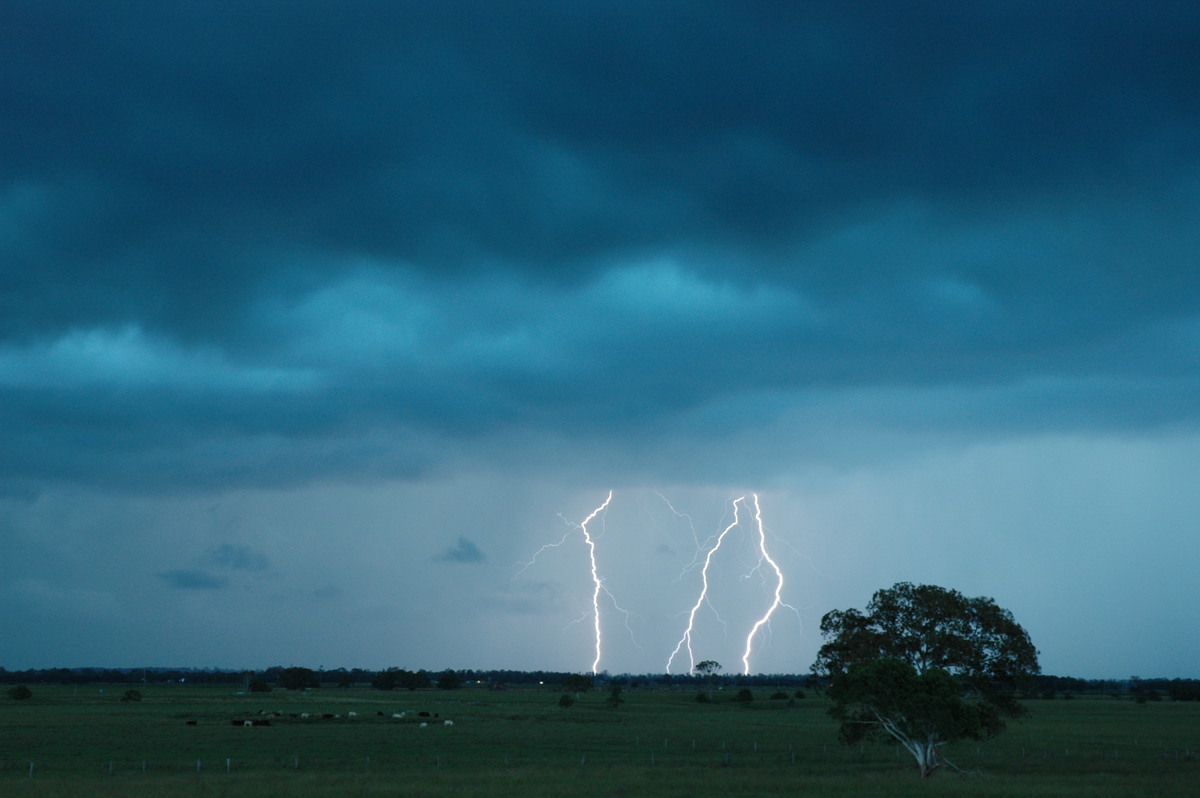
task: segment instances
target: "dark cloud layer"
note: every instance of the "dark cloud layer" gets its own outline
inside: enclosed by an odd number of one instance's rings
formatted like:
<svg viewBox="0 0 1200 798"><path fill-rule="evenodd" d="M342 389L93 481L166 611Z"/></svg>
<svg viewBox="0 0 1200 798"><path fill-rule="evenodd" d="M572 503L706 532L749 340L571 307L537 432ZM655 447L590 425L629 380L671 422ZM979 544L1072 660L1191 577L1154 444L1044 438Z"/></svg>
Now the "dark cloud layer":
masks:
<svg viewBox="0 0 1200 798"><path fill-rule="evenodd" d="M1200 12L1194 3L706 2L259 2L243 4L13 0L0 10L0 524L23 530L11 550L45 566L12 565L0 595L46 612L79 603L116 608L104 585L63 585L53 577L55 502L129 501L111 524L131 546L173 540L141 574L186 603L289 582L304 567L268 531L233 526L184 531L165 509L151 523L136 508L157 501L250 501L241 491L288 492L363 485L431 486L482 475L479 505L546 484L774 484L987 446L1034 439L1190 440L1200 418L1200 229L1194 221L1200 178ZM495 564L527 519L485 528L468 512L447 527L452 498L418 525L372 530L408 550L427 543L410 529L487 529L450 547L421 549L418 560ZM316 571L298 596L393 617L384 598L362 599L352 577ZM336 506L312 540L354 539L355 497ZM526 613L542 599L514 591L479 603ZM97 533L80 519L80 540Z"/></svg>

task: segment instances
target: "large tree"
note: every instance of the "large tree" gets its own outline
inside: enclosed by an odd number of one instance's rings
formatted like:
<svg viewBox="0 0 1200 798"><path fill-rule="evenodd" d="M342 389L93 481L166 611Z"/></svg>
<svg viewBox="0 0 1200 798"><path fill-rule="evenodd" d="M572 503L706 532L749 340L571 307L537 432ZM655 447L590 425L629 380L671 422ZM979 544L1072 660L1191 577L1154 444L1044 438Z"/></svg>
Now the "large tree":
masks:
<svg viewBox="0 0 1200 798"><path fill-rule="evenodd" d="M829 713L841 721L840 737L849 743L869 738L896 740L915 757L922 778L948 762L939 750L956 739L989 737L1004 729L1004 717L1018 717L1026 711L1015 697L1021 682L1039 671L1036 650L1025 630L991 598L967 598L957 591L934 586L899 583L875 593L864 614L855 609L830 611L821 620L821 631L825 641L812 668L816 674L830 678L829 696L835 702Z"/></svg>

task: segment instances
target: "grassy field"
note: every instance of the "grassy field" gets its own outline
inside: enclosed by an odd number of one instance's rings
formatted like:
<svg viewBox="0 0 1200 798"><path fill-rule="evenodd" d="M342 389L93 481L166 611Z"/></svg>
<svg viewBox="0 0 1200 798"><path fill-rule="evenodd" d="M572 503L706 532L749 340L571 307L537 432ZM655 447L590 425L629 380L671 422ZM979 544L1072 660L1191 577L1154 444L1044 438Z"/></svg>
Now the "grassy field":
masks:
<svg viewBox="0 0 1200 798"><path fill-rule="evenodd" d="M477 686L451 691L383 692L359 688L240 695L226 687L148 686L140 703L121 703L124 686L74 688L33 685L34 698L20 702L0 697L0 795L7 796L495 796L867 796L1191 796L1200 794L1200 704L1163 702L1140 705L1113 697L1031 702L1033 714L991 742L953 745L947 755L972 776L943 772L922 783L903 750L890 745L842 747L820 697L780 702L761 690L747 706L720 695L714 704L699 704L690 692L626 690L620 708L607 707L605 692L585 693L569 709L558 706L560 691L547 687L491 692ZM232 726L231 720L262 718L280 712L269 726ZM288 717L305 713L341 717Z"/></svg>

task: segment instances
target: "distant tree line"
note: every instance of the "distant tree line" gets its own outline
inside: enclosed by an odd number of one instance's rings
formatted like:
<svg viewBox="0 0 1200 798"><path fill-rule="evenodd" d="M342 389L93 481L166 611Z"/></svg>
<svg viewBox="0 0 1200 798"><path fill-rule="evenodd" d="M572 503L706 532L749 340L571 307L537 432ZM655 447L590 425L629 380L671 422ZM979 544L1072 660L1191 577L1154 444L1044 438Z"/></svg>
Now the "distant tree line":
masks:
<svg viewBox="0 0 1200 798"><path fill-rule="evenodd" d="M0 684L13 685L59 684L64 685L109 684L149 685L174 684L206 684L255 689L313 689L319 687L371 686L383 690L406 690L439 687L446 689L478 685L542 685L575 689L583 675L589 685L637 689L641 687L709 689L750 688L806 688L822 690L823 680L804 674L713 675L669 674L585 674L557 671L480 670L472 669L433 671L389 667L381 671L357 668L315 669L275 666L260 670L181 668L54 668L15 670L0 669ZM1045 675L1034 676L1024 698L1057 698L1078 695L1124 695L1139 701L1200 701L1200 679L1134 677L1122 680L1104 680Z"/></svg>

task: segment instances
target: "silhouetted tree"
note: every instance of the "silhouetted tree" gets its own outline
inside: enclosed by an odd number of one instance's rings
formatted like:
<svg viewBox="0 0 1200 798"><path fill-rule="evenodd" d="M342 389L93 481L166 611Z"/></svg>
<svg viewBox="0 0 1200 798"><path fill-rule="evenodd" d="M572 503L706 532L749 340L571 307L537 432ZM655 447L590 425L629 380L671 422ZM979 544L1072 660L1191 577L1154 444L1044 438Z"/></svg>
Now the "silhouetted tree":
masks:
<svg viewBox="0 0 1200 798"><path fill-rule="evenodd" d="M990 598L967 598L957 591L934 586L901 583L875 593L864 614L855 609L826 613L820 624L825 641L814 664L814 672L832 679L827 695L835 702L830 714L841 721L840 736L846 743L868 738L893 738L915 757L921 777L927 777L943 764L953 766L939 754L942 747L958 739L990 737L1004 728L1003 717L1020 717L1026 710L1015 698L1020 683L1038 672L1037 652L1024 629Z"/></svg>
<svg viewBox="0 0 1200 798"><path fill-rule="evenodd" d="M319 687L319 681L315 672L310 669L302 667L290 667L283 670L279 675L278 686L288 690L298 690L315 688Z"/></svg>
<svg viewBox="0 0 1200 798"><path fill-rule="evenodd" d="M694 673L704 678L707 683L707 695L710 702L713 697L713 689L716 678L722 668L721 664L714 660L705 660L696 664L693 669Z"/></svg>

